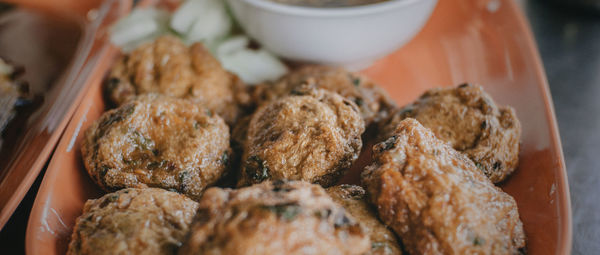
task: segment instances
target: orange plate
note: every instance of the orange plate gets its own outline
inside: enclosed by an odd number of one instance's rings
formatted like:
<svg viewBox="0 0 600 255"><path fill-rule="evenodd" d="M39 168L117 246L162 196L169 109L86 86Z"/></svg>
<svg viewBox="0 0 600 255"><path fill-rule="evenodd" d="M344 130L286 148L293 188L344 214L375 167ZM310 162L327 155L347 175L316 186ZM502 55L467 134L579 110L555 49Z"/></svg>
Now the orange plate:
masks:
<svg viewBox="0 0 600 255"><path fill-rule="evenodd" d="M487 90L499 103L513 106L522 122L523 131L520 167L511 178L502 184L502 188L516 199L528 239L529 254L569 254L571 247L571 229L570 206L565 167L551 101L543 69L529 29L518 7L511 1L479 1L445 0L440 1L431 19L423 30L413 41L368 69L365 73L384 87L401 106L414 100L427 89L438 86L448 86L467 81L484 85ZM92 85L71 121L52 159L40 188L30 217L26 239L26 249L29 254L63 253L66 249L72 227L86 200L99 197L102 193L87 175L82 164L80 152L81 134L105 109L101 87L101 76L93 76Z"/></svg>
<svg viewBox="0 0 600 255"><path fill-rule="evenodd" d="M26 68L22 79L30 83L30 90L36 97L33 104L19 111L17 116L5 131L5 142L0 153L0 229L5 224L45 164L80 100L91 84L87 81L87 77L98 69L100 63L105 63L110 51L106 38L101 31L121 14L127 13L128 9L110 10L111 15L107 16L103 13L94 13L100 18L92 19L93 13L88 14L88 10L100 2L96 0L83 1L77 0L60 0L54 1L32 0L11 0L6 1L15 4L16 8L0 13L0 56L5 57L17 65Z"/></svg>

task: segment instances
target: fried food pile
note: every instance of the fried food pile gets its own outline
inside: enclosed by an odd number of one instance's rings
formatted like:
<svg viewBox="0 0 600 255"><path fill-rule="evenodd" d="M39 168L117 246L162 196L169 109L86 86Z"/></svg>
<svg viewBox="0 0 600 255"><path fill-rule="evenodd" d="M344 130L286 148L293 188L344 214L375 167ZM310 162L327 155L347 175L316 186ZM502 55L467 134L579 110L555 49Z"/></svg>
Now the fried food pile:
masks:
<svg viewBox="0 0 600 255"><path fill-rule="evenodd" d="M481 87L472 85L430 90L409 106L397 107L381 88L365 77L339 68L319 66L301 67L276 81L248 86L227 71L199 43L188 47L172 37L162 37L120 58L106 81L107 100L118 107L106 112L86 131L81 150L85 168L94 182L108 193L101 198L88 201L74 228L68 254L108 254L125 253L170 254L516 254L525 251L526 239L515 199L493 184L506 179L518 166L520 125L513 108L497 105ZM361 186L338 183L340 179L354 165L361 152L373 150L373 162L362 171ZM365 133L366 129L375 130L375 136ZM374 148L362 148L374 142Z"/></svg>

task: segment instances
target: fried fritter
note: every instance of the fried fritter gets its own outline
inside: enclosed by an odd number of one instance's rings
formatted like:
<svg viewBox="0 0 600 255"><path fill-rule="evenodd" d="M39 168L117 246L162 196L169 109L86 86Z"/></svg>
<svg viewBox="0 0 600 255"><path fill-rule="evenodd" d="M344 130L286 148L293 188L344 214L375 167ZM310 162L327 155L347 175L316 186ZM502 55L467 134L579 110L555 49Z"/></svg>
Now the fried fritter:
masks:
<svg viewBox="0 0 600 255"><path fill-rule="evenodd" d="M208 189L200 201L198 212L192 225L189 237L180 250L179 254L212 254L243 255L294 254L363 254L369 250L371 244L368 236L360 224L330 198L320 186L298 181L293 182L271 181L236 190L216 188Z"/></svg>
<svg viewBox="0 0 600 255"><path fill-rule="evenodd" d="M456 88L438 89L433 89L426 92L415 102L395 112L384 126L381 134L384 139L391 136L399 122L406 118L415 118L424 126L431 129L439 139L449 142L453 148L464 153L475 162L477 166L492 182L497 183L503 180L513 172L518 165L518 160L521 129L520 124L513 109L509 106L497 107L492 98L479 86L464 84Z"/></svg>
<svg viewBox="0 0 600 255"><path fill-rule="evenodd" d="M199 204L180 194L160 189L148 188L146 189L125 189L112 193L107 194L100 198L88 200L84 205L83 214L76 221L67 254L175 254L189 230L190 226Z"/></svg>
<svg viewBox="0 0 600 255"><path fill-rule="evenodd" d="M446 143L436 138L433 133L413 119L409 118L400 122L392 137L374 146L374 163L363 172L362 181L366 185L371 201L377 206L380 218L398 234L407 250L412 254L517 254L519 248L525 247L525 236L515 200L490 182L474 163L463 154L453 149Z"/></svg>
<svg viewBox="0 0 600 255"><path fill-rule="evenodd" d="M367 78L357 73L350 72L342 68L322 66L306 66L294 71L283 77L278 82L257 85L251 93L254 101L259 105L264 103L287 95L297 87L307 84L331 91L339 94L349 100L354 102L359 107L361 115L367 126L382 119L388 115L388 111L396 105L387 95L384 91Z"/></svg>
<svg viewBox="0 0 600 255"><path fill-rule="evenodd" d="M106 84L108 97L115 105L121 105L137 95L149 93L160 93L170 96L189 99L215 112L225 119L228 124L232 125L241 113L240 104L248 102L250 98L242 81L236 76L226 71L220 64L201 43L196 43L188 47L175 37L169 36L163 36L150 43L142 45L129 54L122 57L112 69Z"/></svg>
<svg viewBox="0 0 600 255"><path fill-rule="evenodd" d="M332 197L333 201L343 206L347 212L359 222L364 228L371 241L371 251L364 254L381 255L403 254L395 236L377 217L375 209L371 205L367 203L367 196L363 188L354 185L342 184L343 185L334 186L326 189L327 193Z"/></svg>
<svg viewBox="0 0 600 255"><path fill-rule="evenodd" d="M176 190L197 200L205 188L215 183L225 172L231 150L229 146L229 128L221 118L191 101L154 94L140 96L116 109L106 112L86 131L82 147L82 154L85 167L94 181L107 191L112 191L129 187L157 187Z"/></svg>
<svg viewBox="0 0 600 255"><path fill-rule="evenodd" d="M327 186L333 184L352 164L358 158L362 145L361 135L364 131L364 123L355 104L335 93L324 90L307 87L296 89L292 95L274 101L261 107L251 118L246 136L242 164L241 178L239 182L240 186L257 183L270 179L302 180Z"/></svg>

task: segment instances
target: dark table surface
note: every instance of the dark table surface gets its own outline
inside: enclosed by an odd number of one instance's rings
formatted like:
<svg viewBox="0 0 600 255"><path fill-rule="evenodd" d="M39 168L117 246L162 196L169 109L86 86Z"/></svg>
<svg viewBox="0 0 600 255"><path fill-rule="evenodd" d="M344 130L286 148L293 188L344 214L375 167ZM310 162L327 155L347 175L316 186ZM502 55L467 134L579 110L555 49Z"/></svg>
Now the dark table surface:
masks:
<svg viewBox="0 0 600 255"><path fill-rule="evenodd" d="M543 61L547 74L556 112L568 174L571 196L573 223L573 254L600 254L600 78L600 12L595 13L590 10L567 7L557 4L550 4L546 1L524 1L519 1L530 21ZM26 225L31 207L41 180L42 173L10 220L0 233L0 246L3 254L23 254Z"/></svg>

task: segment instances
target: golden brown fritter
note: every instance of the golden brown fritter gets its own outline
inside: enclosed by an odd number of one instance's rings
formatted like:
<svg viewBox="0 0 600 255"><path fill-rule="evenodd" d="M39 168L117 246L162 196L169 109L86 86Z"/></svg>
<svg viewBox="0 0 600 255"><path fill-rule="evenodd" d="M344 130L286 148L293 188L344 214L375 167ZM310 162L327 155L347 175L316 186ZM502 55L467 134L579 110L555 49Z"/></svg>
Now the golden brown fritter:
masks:
<svg viewBox="0 0 600 255"><path fill-rule="evenodd" d="M367 167L362 177L372 202L376 205L380 218L398 234L407 250L412 254L514 254L525 245L525 237L515 201L512 197L493 185L481 172L470 159L435 137L433 133L413 119L409 118L400 122L392 137L374 146L374 163Z"/></svg>
<svg viewBox="0 0 600 255"><path fill-rule="evenodd" d="M139 189L125 189L112 193L107 194L100 198L88 200L84 205L83 214L76 221L67 254L172 254L176 254L190 228L191 224L199 204L182 195L177 193L155 188Z"/></svg>
<svg viewBox="0 0 600 255"><path fill-rule="evenodd" d="M239 186L257 183L270 179L302 180L327 186L333 184L352 164L358 158L362 145L361 135L364 131L364 123L358 112L357 105L335 93L320 89L303 87L294 91L294 94L274 101L261 107L251 118L246 136L242 164L241 178L239 182Z"/></svg>
<svg viewBox="0 0 600 255"><path fill-rule="evenodd" d="M229 145L229 128L220 117L188 100L175 98L154 94L141 95L116 109L106 112L86 131L82 147L82 155L85 166L92 179L108 192L128 187L157 187L176 190L197 200L205 188L213 184L225 173L228 159L231 152Z"/></svg>
<svg viewBox="0 0 600 255"><path fill-rule="evenodd" d="M364 228L371 241L371 250L364 255L383 255L402 254L402 252L395 235L378 219L375 210L371 205L367 203L367 195L362 187L354 185L343 184L341 185L331 187L326 190L328 194L332 197L333 201L343 206L345 210L361 224Z"/></svg>
<svg viewBox="0 0 600 255"><path fill-rule="evenodd" d="M180 250L179 254L200 254L215 255L219 254L236 255L303 254L363 254L371 248L369 238L357 221L345 212L343 208L335 203L320 186L298 181L294 182L275 181L267 182L236 190L216 188L208 189L200 201L198 212L192 225L189 237Z"/></svg>
<svg viewBox="0 0 600 255"><path fill-rule="evenodd" d="M226 71L220 64L201 43L196 43L188 47L175 37L169 36L163 36L150 43L142 45L129 54L122 57L111 70L106 86L108 97L114 104L120 105L140 94L153 93L159 93L175 97L190 99L199 104L215 112L225 119L228 124L233 124L240 113L240 104L248 103L249 99L245 86L238 77Z"/></svg>
<svg viewBox="0 0 600 255"><path fill-rule="evenodd" d="M367 126L387 116L389 110L395 107L395 103L388 97L384 90L380 88L367 78L357 73L350 72L342 68L322 66L307 66L298 69L281 78L280 80L274 83L269 83L256 86L252 92L253 101L260 105L264 103L287 95L296 88L304 84L308 84L323 89L335 92L358 105L361 114Z"/></svg>
<svg viewBox="0 0 600 255"><path fill-rule="evenodd" d="M433 131L438 138L450 143L453 148L464 153L475 162L477 166L492 182L497 183L503 180L513 172L518 165L519 145L521 130L520 124L513 109L509 106L497 107L492 98L479 86L464 84L456 88L438 89L433 89L426 92L415 102L395 112L381 130L382 137L389 137L399 122L406 118L415 118L423 125Z"/></svg>

